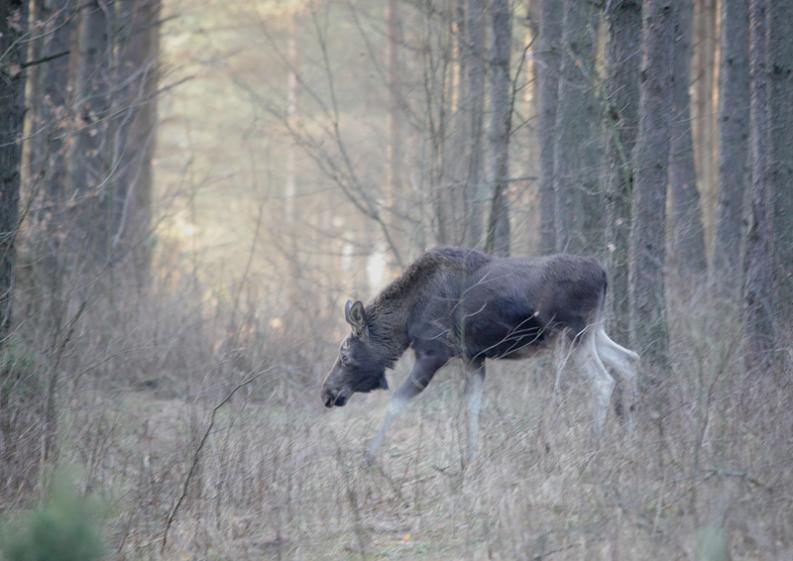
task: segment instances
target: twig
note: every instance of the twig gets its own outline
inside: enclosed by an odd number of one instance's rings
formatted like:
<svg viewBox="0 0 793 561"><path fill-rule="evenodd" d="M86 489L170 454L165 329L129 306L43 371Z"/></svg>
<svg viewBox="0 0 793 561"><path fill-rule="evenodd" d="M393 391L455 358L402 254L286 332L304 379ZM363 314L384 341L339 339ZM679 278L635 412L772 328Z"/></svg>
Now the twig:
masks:
<svg viewBox="0 0 793 561"><path fill-rule="evenodd" d="M34 60L27 61L21 64L21 68L26 68L46 63L71 54L69 50L64 51L47 56Z"/></svg>
<svg viewBox="0 0 793 561"><path fill-rule="evenodd" d="M250 377L233 388L212 410L207 427L199 443L194 452L190 468L183 482L181 494L175 504L169 515L164 528L161 544L160 553L164 553L167 543L168 532L187 494L189 484L197 468L200 455L212 429L213 429L216 415L219 409L229 402L233 396L237 391L251 383L262 375L272 369L269 368Z"/></svg>

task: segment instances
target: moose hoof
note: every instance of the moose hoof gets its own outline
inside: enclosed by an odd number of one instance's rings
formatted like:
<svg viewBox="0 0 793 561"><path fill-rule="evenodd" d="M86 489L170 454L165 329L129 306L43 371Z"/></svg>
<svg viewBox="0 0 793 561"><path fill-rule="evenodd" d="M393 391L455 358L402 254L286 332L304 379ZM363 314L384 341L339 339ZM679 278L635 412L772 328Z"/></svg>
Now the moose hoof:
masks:
<svg viewBox="0 0 793 561"><path fill-rule="evenodd" d="M377 462L376 454L368 450L364 451L364 466L367 468L373 468L376 466Z"/></svg>

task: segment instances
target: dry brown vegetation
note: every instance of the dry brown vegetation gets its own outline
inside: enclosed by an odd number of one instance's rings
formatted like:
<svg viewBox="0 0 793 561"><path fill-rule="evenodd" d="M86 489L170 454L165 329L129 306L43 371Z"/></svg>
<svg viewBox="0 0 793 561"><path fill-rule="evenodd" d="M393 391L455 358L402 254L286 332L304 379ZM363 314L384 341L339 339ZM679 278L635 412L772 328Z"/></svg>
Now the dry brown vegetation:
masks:
<svg viewBox="0 0 793 561"><path fill-rule="evenodd" d="M787 1L556 0L348 0L17 0L0 8L0 242L0 561L33 561L31 551L8 555L8 532L23 526L47 554L34 559L63 561L68 542L87 535L84 561L405 560L619 560L741 561L793 559L793 340L791 334L793 207L793 110L793 15ZM320 384L347 329L340 304L350 297L366 300L428 248L445 244L484 248L498 254L532 255L566 251L595 255L608 266L612 302L605 308L610 334L643 355L638 430L629 433L612 412L601 436L593 436L589 384L573 369L559 374L554 358L488 365L478 458L466 466L462 369L449 363L390 430L376 466L365 465L364 449L386 412L388 393L356 394L347 407L327 411L320 402ZM63 507L47 509L65 472L76 490ZM393 388L406 376L413 359L407 354L388 377ZM57 513L72 519L61 537Z"/></svg>
<svg viewBox="0 0 793 561"><path fill-rule="evenodd" d="M347 408L325 412L318 397L318 381L333 357L342 318L300 318L280 329L258 324L254 301L238 303L235 314L247 321L231 320L231 308L189 307L193 295L185 288L140 299L133 291L121 291L112 302L97 300L82 315L59 360L70 377L60 380L57 393L59 462L79 467L80 490L102 494L112 506L107 529L114 559L728 559L718 551L728 549L734 559L788 559L793 553L793 516L790 391L769 378L744 373L736 348L737 331L723 327L714 335L702 309L673 315L674 368L664 388L663 417L651 419L642 408L638 432L630 435L612 416L600 441L592 437L589 389L578 372L565 372L560 392L553 394L554 366L548 361L494 363L487 378L479 458L463 467L462 378L458 364L449 364L390 434L377 467L365 467L363 449L386 408L386 393L356 396ZM33 468L40 461L43 405L39 392L27 408L10 408L29 417L16 441L17 464L3 466L3 504L24 506L42 480ZM46 385L54 357L31 353L12 398L23 399L29 384ZM391 384L406 374L407 357L391 376ZM235 395L210 418L213 410L237 387ZM162 536L172 518L164 550Z"/></svg>

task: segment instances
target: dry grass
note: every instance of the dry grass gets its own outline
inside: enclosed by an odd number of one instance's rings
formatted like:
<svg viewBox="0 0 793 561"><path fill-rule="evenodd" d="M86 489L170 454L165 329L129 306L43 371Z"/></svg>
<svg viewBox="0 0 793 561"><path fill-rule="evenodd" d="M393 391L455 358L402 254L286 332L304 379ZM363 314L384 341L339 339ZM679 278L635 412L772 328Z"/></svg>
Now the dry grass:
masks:
<svg viewBox="0 0 793 561"><path fill-rule="evenodd" d="M667 405L660 420L643 415L637 432L629 435L612 416L600 442L591 437L589 388L575 371L565 375L560 394L552 393L554 375L542 361L490 365L483 409L480 458L464 469L461 462L464 439L461 372L457 365L446 366L390 433L376 469L364 466L363 449L386 408L387 393L356 396L346 408L325 412L318 399L318 380L334 353L332 341L288 334L312 334L296 325L277 332L252 323L230 332L228 317L218 313L213 321L183 305L184 293L179 299L156 295L157 305L115 301L115 316L99 306L90 311L66 354L58 394L60 463L81 466L81 489L102 493L113 505L109 534L114 559L313 560L365 559L422 560L498 559L735 560L793 558L793 417L790 388L762 375L743 373L730 329L713 338L704 327L703 315L676 315L675 369L665 386ZM214 406L238 383L263 369L270 369L219 410L162 551L162 535ZM36 490L4 488L8 506L23 504ZM405 375L411 359L405 358L391 377L392 388ZM684 333L695 343L680 345ZM731 557L718 554L723 546Z"/></svg>

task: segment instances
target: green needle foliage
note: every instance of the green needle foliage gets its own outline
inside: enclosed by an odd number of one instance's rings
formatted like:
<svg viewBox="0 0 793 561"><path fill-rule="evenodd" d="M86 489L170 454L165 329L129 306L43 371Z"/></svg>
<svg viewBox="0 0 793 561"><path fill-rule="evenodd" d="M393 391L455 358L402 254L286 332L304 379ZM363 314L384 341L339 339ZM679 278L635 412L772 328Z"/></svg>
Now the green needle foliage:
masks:
<svg viewBox="0 0 793 561"><path fill-rule="evenodd" d="M104 556L105 548L99 528L102 510L100 503L97 499L78 495L66 477L58 477L54 483L46 503L30 511L19 514L2 522L0 526L0 561L97 561Z"/></svg>

